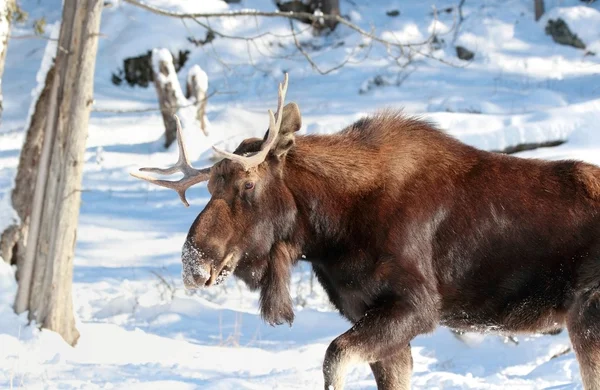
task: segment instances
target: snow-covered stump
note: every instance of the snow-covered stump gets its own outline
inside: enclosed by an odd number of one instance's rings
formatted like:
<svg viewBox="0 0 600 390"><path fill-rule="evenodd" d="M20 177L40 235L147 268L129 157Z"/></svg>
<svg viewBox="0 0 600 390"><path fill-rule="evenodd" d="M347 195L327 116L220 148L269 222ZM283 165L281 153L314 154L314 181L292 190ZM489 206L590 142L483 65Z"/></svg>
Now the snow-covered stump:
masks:
<svg viewBox="0 0 600 390"><path fill-rule="evenodd" d="M208 81L207 74L203 71L199 65L194 65L190 70L188 74L186 88L186 97L196 108L196 117L201 129L205 135L208 135L207 129L206 112Z"/></svg>
<svg viewBox="0 0 600 390"><path fill-rule="evenodd" d="M168 148L176 139L176 132L177 126L174 116L180 107L187 107L189 103L183 94L173 62L173 58L171 54L168 50L164 49L153 49L152 54L152 61L153 77L165 128L165 148Z"/></svg>

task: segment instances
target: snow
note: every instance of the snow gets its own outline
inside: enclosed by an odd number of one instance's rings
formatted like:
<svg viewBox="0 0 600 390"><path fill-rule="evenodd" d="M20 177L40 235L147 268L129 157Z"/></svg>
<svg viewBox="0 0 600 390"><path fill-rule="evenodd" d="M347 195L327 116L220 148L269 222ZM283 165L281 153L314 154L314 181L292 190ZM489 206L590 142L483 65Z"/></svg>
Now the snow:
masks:
<svg viewBox="0 0 600 390"><path fill-rule="evenodd" d="M290 76L287 101L297 101L303 116L302 133L331 133L372 111L388 106L431 120L466 143L491 151L522 144L564 140L560 146L518 153L524 158L579 159L600 164L600 132L596 129L600 112L600 56L555 43L543 31L548 18L562 17L591 50L600 55L600 3L585 5L578 0L546 0L546 15L535 23L531 0L492 0L464 3L464 19L456 43L476 52L472 62L459 61L451 44L455 16L441 11L458 3L450 0L411 2L381 0L381 8L366 0L341 1L342 13L365 29L406 43L424 40L434 31L443 42L429 53L450 63L452 67L416 54L411 64L391 62L384 47L341 27L328 37L319 37L297 24L297 35L320 68L330 70L350 55L347 65L327 75L318 75L297 51L286 20L249 17L210 19L210 27L225 35L262 36L253 42L221 38L197 48L187 38L204 39L207 29L193 22L157 16L118 0L104 9L96 70L93 112L90 123L74 269L73 299L80 339L76 347L67 346L57 334L28 324L26 314L15 316L11 307L16 291L13 268L0 261L0 387L150 389L322 389L321 365L327 345L350 325L334 311L304 262L294 272L290 289L297 314L293 327L269 327L258 316L258 296L231 276L218 287L187 292L182 281L184 242L189 228L210 197L204 183L188 190L189 208L184 208L175 192L132 178L128 173L144 166L170 166L177 160L177 146L162 150L163 123L154 89L114 85L109 81L125 59L160 47L162 57L190 49L189 60L176 76L182 86L189 74L201 70L214 93L207 102L210 135L204 136L195 123L195 110L179 110L193 166L202 167L211 163L213 143L232 151L242 138L262 136L268 125L267 109L275 109L278 84L286 71ZM555 336L519 335L519 346L499 334L465 334L462 341L445 328L416 338L412 344L414 360L413 389L582 389L574 352L559 355L570 346L567 331ZM53 40L12 40L9 46L3 86L5 108L0 129L0 228L15 217L8 204L29 111L46 69ZM222 1L145 0L149 4L178 12L220 12L254 7L272 11L272 0L228 5ZM60 0L24 0L19 3L34 19L44 15L51 25L60 19ZM346 383L349 389L376 389L368 365L351 366ZM29 35L31 26L13 26L13 34ZM386 10L400 10L398 17L386 16ZM432 16L433 5L438 11L437 21ZM373 83L378 75L385 85Z"/></svg>

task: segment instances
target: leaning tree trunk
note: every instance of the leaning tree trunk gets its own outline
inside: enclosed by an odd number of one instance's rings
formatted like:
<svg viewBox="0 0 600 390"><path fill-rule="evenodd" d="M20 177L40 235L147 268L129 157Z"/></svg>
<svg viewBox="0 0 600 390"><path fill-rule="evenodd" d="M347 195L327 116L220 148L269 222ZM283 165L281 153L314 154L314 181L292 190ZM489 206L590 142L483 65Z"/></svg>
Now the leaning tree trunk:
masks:
<svg viewBox="0 0 600 390"><path fill-rule="evenodd" d="M4 72L6 55L8 47L8 42L9 40L11 23L16 6L15 0L0 0L0 81L2 80L3 72ZM0 118L3 111L3 96L0 87Z"/></svg>
<svg viewBox="0 0 600 390"><path fill-rule="evenodd" d="M50 97L45 107L46 125L33 199L25 257L19 275L20 279L14 310L19 313L29 310L29 320L34 320L43 327L56 331L73 346L80 336L75 326L72 298L72 271L75 242L81 196L80 191L86 139L93 92L93 79L100 22L103 0L64 0L61 26L55 63L55 73L51 80Z"/></svg>

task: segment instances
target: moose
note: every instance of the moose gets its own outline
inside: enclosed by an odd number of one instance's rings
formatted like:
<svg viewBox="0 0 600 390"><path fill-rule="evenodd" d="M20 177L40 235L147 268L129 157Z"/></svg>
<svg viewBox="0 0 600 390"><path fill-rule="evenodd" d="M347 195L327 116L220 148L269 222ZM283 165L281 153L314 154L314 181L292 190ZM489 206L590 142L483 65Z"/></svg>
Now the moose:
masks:
<svg viewBox="0 0 600 390"><path fill-rule="evenodd" d="M263 138L246 138L233 153L212 146L221 159L208 168L198 169L191 167L178 124L179 161L171 168L143 168L139 170L161 174L184 173L178 181L163 180L137 172L133 176L176 191L187 207L185 191L193 185L205 181L211 197L190 228L182 250L182 278L186 288L195 289L216 285L232 273L254 290L260 289L260 313L270 325L293 324L294 314L290 291L290 274L297 261L308 261L335 308L350 322L350 329L330 342L323 361L324 389L343 389L349 363L369 363L378 389L409 389L412 371L411 339L442 326L457 330L522 333L551 332L566 325L579 364L584 389L600 389L600 167L574 160L550 161L524 158L481 150L459 141L426 120L390 109L381 110L329 135L295 134L303 125L297 103L284 104L289 79L286 73L279 94L276 114L269 110L269 126Z"/></svg>

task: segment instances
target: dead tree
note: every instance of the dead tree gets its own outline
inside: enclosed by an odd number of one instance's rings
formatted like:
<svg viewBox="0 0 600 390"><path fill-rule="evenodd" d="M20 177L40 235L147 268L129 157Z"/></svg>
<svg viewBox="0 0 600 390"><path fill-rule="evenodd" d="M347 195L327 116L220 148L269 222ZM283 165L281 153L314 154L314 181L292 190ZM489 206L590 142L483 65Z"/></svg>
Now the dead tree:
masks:
<svg viewBox="0 0 600 390"><path fill-rule="evenodd" d="M51 88L48 103L36 108L35 116L45 116L46 123L32 203L30 221L24 258L19 275L19 284L14 308L17 313L28 311L29 319L44 327L57 332L70 344L75 344L79 338L74 319L72 297L72 279L75 242L81 196L81 186L85 147L93 93L93 78L103 0L64 0L61 27L58 42L59 49L56 54L54 75L46 79Z"/></svg>
<svg viewBox="0 0 600 390"><path fill-rule="evenodd" d="M208 78L205 72L198 65L194 65L190 70L188 74L186 88L186 98L192 103L193 103L196 109L196 118L204 134L207 135L206 114L207 93L208 85Z"/></svg>
<svg viewBox="0 0 600 390"><path fill-rule="evenodd" d="M176 139L177 124L174 117L180 107L184 107L189 104L182 91L173 62L173 58L170 52L166 49L154 49L152 53L152 63L154 83L158 97L160 109L165 127L165 141L164 145L167 149Z"/></svg>
<svg viewBox="0 0 600 390"><path fill-rule="evenodd" d="M14 11L16 7L15 0L0 0L0 81L2 78L5 65L5 60L8 47L9 34ZM3 97L0 88L0 117L3 110Z"/></svg>

